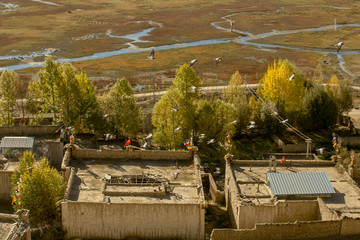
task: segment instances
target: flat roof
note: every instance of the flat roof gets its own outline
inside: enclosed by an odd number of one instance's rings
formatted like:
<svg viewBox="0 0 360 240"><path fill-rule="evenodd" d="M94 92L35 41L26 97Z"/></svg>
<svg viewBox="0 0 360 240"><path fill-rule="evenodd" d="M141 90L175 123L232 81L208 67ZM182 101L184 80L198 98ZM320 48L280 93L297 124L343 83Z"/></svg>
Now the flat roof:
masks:
<svg viewBox="0 0 360 240"><path fill-rule="evenodd" d="M331 194L335 193L335 191L331 184L326 172L287 172L285 173L277 172L275 173L267 173L266 175L269 182L272 193L276 196L301 195L316 195Z"/></svg>
<svg viewBox="0 0 360 240"><path fill-rule="evenodd" d="M16 227L16 222L15 224L13 220L8 220L0 219L0 239L6 239L6 238L8 235L12 230L12 229Z"/></svg>
<svg viewBox="0 0 360 240"><path fill-rule="evenodd" d="M19 137L15 136L10 136L12 137L4 137L2 138L0 148L21 148L32 149L34 144L34 137L22 137L24 136Z"/></svg>
<svg viewBox="0 0 360 240"><path fill-rule="evenodd" d="M93 160L73 160L70 165L77 169L76 176L71 189L71 193L69 197L69 201L90 202L103 202L110 198L111 202L124 203L198 203L199 198L196 179L194 173L193 161L178 161L178 163L174 160L118 160L114 159L102 160ZM176 173L178 175L175 180Z"/></svg>
<svg viewBox="0 0 360 240"><path fill-rule="evenodd" d="M360 189L347 174L342 173L342 171L333 166L310 166L297 164L290 166L277 166L276 171L280 173L301 172L326 172L330 182L336 193L332 194L332 196L327 198L323 198L324 202L330 210L340 212L342 216L355 217L360 217ZM269 171L269 166L249 165L231 164L234 175L242 196L256 205L273 205L274 203L271 194L271 188L266 183L266 175Z"/></svg>

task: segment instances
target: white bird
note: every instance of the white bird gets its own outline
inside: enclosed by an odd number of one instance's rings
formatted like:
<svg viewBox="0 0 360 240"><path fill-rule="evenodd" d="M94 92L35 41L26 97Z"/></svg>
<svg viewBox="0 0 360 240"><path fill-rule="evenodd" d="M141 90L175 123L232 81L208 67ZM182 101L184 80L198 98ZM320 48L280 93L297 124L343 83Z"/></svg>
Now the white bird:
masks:
<svg viewBox="0 0 360 240"><path fill-rule="evenodd" d="M147 146L147 142L145 142L142 146L142 148L146 148Z"/></svg>
<svg viewBox="0 0 360 240"><path fill-rule="evenodd" d="M213 59L216 63L217 66L221 60L221 57L218 57Z"/></svg>
<svg viewBox="0 0 360 240"><path fill-rule="evenodd" d="M213 173L217 174L220 174L221 172L221 171L220 167L216 167L215 169L217 170Z"/></svg>
<svg viewBox="0 0 360 240"><path fill-rule="evenodd" d="M152 138L153 134L151 132L145 139L147 140Z"/></svg>
<svg viewBox="0 0 360 240"><path fill-rule="evenodd" d="M285 124L288 120L289 119L284 119L286 120L283 120L279 123L281 123Z"/></svg>
<svg viewBox="0 0 360 240"><path fill-rule="evenodd" d="M190 61L189 65L190 67L194 65L197 61L197 59L194 59Z"/></svg>
<svg viewBox="0 0 360 240"><path fill-rule="evenodd" d="M342 46L344 43L342 42L340 42L334 45L337 46L337 52L339 52L340 51Z"/></svg>
<svg viewBox="0 0 360 240"><path fill-rule="evenodd" d="M105 119L109 117L109 114L105 114L104 116L103 114L103 119Z"/></svg>
<svg viewBox="0 0 360 240"><path fill-rule="evenodd" d="M200 134L199 139L201 139L205 138L205 134Z"/></svg>
<svg viewBox="0 0 360 240"><path fill-rule="evenodd" d="M174 176L174 180L176 180L178 177L179 173L177 172L176 172L172 175Z"/></svg>
<svg viewBox="0 0 360 240"><path fill-rule="evenodd" d="M155 52L153 48L149 56L148 55L148 59L154 60L152 59L156 58L153 56L155 56Z"/></svg>
<svg viewBox="0 0 360 240"><path fill-rule="evenodd" d="M192 86L191 87L192 91L195 92L196 92L197 88L198 87Z"/></svg>
<svg viewBox="0 0 360 240"><path fill-rule="evenodd" d="M288 80L291 82L294 78L295 77L295 73L293 73L289 78Z"/></svg>
<svg viewBox="0 0 360 240"><path fill-rule="evenodd" d="M239 121L235 120L231 122L229 123L231 124L235 124Z"/></svg>
<svg viewBox="0 0 360 240"><path fill-rule="evenodd" d="M179 129L180 131L180 127L176 127L178 128L174 129L174 133L178 131Z"/></svg>
<svg viewBox="0 0 360 240"><path fill-rule="evenodd" d="M177 112L178 111L178 107L176 103L174 104L174 108L171 109L171 112Z"/></svg>
<svg viewBox="0 0 360 240"><path fill-rule="evenodd" d="M110 138L110 134L105 134L105 141L108 141Z"/></svg>
<svg viewBox="0 0 360 240"><path fill-rule="evenodd" d="M209 139L211 140L207 141L207 144L211 144L215 142L215 139Z"/></svg>
<svg viewBox="0 0 360 240"><path fill-rule="evenodd" d="M248 129L255 128L255 122L254 121L250 121L250 125L246 128Z"/></svg>

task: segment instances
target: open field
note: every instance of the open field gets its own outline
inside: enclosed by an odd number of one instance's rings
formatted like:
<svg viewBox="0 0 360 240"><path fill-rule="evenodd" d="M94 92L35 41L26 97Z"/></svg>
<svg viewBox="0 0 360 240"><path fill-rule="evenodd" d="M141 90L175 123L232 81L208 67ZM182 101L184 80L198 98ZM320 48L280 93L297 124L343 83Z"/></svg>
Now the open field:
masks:
<svg viewBox="0 0 360 240"><path fill-rule="evenodd" d="M234 40L232 42L186 47L173 46L172 49L156 50L155 61L145 60L150 50L84 61L77 61L72 64L87 72L88 76L95 80L95 84L101 91L118 78L127 77L133 85L140 84L150 84L155 80L156 86L166 86L170 83L176 68L196 57L198 61L194 68L206 85L225 85L231 75L237 70L251 82L256 82L265 71L269 63L278 58L287 58L294 63L310 78L315 67L320 63L323 67L326 79L335 74L342 78L348 77L339 67L337 56L326 51L335 51L334 43L344 40L343 50L358 50L360 27L346 27L321 31L301 31L305 29L333 25L336 17L337 24L359 23L360 2L352 0L341 0L333 2L322 0L259 0L255 2L250 0L237 1L233 0L222 1L218 0L177 0L169 2L158 0L70 0L49 0L52 4L36 1L11 0L12 8L0 4L0 39L2 43L0 50L0 56L18 56L0 61L0 67L42 61L44 56L30 56L33 52L40 53L48 49L57 49L51 55L56 59L66 59L84 57L98 53L128 48L131 41L135 48L146 48L177 44L190 43L202 40ZM280 45L286 48L268 48L246 45L238 41L240 36L252 36L258 34L275 31L299 30L299 32L249 40L253 42ZM343 56L346 62L344 67L358 77L360 69L357 63L360 54ZM129 39L125 35L138 33L147 29L150 30L136 41ZM34 74L39 69L27 68L17 72L24 74ZM217 67L211 59L222 56L223 61ZM235 20L234 31L230 32L229 19ZM296 47L307 51L287 49L286 46ZM311 52L313 48L324 52ZM72 13L66 13L70 9Z"/></svg>

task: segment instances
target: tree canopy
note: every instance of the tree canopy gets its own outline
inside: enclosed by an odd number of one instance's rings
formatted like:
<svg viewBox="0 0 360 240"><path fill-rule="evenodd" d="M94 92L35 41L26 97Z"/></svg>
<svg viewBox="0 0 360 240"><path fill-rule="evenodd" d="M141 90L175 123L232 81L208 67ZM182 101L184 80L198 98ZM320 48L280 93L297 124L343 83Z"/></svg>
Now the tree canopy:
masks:
<svg viewBox="0 0 360 240"><path fill-rule="evenodd" d="M34 156L31 152L26 151L23 156L19 158L19 164L17 168L11 176L12 184L12 189L11 193L13 198L13 206L16 211L20 209L29 209L29 216L31 224L35 224L48 223L54 220L59 216L59 212L57 208L56 204L63 196L65 189L65 185L62 176L58 173L56 169L50 167L46 158L43 158L37 162Z"/></svg>
<svg viewBox="0 0 360 240"><path fill-rule="evenodd" d="M1 75L0 78L0 91L1 99L0 97L1 117L1 124L4 125L12 125L13 123L13 113L15 109L16 105L16 100L18 93L19 83L19 79L18 74L11 70L4 70Z"/></svg>
<svg viewBox="0 0 360 240"><path fill-rule="evenodd" d="M109 122L113 127L115 129L115 133L121 136L133 137L137 134L140 129L142 120L140 111L136 104L135 98L133 94L133 90L128 82L124 77L115 83L108 94L105 99L105 111L108 115Z"/></svg>
<svg viewBox="0 0 360 240"><path fill-rule="evenodd" d="M305 92L306 81L302 73L292 64L286 60L279 59L269 66L267 71L264 76L260 81L263 85L259 92L263 99L267 101L272 102L283 115L287 116L292 113L300 111L301 107L301 103ZM290 80L291 74L295 74L293 78Z"/></svg>

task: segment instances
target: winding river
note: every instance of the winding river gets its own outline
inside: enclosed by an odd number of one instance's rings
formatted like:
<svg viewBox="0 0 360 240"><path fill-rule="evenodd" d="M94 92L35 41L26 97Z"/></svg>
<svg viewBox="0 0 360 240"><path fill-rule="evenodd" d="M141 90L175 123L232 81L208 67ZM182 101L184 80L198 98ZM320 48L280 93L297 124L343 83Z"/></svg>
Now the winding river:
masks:
<svg viewBox="0 0 360 240"><path fill-rule="evenodd" d="M228 39L218 39L197 41L193 42L167 45L153 47L154 50L163 50L207 45L220 43L224 43L232 41L240 44L249 45L261 48L265 50L268 49L285 49L319 53L328 53L337 56L339 62L338 63L340 68L351 77L356 77L356 76L344 68L345 61L341 55L354 54L360 54L360 51L344 51L336 52L336 47L328 50L320 49L314 49L271 44L259 43L250 42L252 40L281 35L291 34L314 31L323 31L333 29L335 25L328 25L320 27L281 31L272 30L272 32L257 34L253 34L246 32L239 31L234 29L233 31L246 36L230 40ZM74 62L98 59L125 54L137 53L141 52L150 51L150 48L139 48L134 44L141 42L147 42L140 39L150 34L153 30L162 26L162 24L151 21L143 21L150 24L152 26L138 33L118 36L112 34L110 29L107 31L106 36L113 38L122 38L131 40L127 43L128 47L113 51L100 52L88 56L66 59L56 59L60 62ZM48 55L57 50L55 49L46 49L45 51L41 52L24 55L0 56L0 60L18 59L22 60L36 56ZM2 67L0 71L6 69L17 70L29 68L41 67L44 62L32 62L28 63ZM211 25L217 29L229 31L229 29L219 26L219 24L229 21L229 17L242 13L235 13L233 14L222 17L223 21L213 22ZM357 24L337 24L335 28L350 27L360 27L360 24Z"/></svg>

